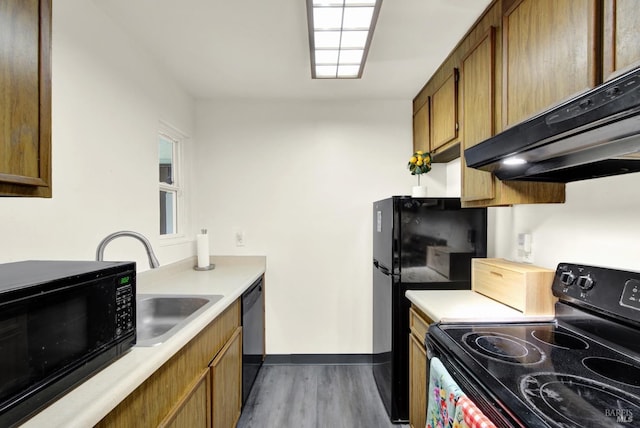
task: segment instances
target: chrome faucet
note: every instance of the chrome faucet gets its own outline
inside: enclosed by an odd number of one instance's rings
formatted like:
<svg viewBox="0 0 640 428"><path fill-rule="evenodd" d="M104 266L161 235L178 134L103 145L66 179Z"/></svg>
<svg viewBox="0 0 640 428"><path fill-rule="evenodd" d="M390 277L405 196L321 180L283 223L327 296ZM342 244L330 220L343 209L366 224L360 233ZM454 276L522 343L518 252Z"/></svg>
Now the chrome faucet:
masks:
<svg viewBox="0 0 640 428"><path fill-rule="evenodd" d="M149 261L149 264L152 269L157 268L160 266L157 258L154 253L150 243L146 237L141 234L137 232L131 231L119 231L111 234L105 237L99 244L96 251L96 261L103 261L104 251L107 244L114 239L121 236L127 236L135 238L139 240L145 247Z"/></svg>

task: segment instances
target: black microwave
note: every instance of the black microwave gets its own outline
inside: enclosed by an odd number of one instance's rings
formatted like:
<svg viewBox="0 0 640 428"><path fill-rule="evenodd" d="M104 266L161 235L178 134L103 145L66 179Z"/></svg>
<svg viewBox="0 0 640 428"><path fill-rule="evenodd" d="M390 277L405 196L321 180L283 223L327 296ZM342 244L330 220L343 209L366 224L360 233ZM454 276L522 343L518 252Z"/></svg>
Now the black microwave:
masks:
<svg viewBox="0 0 640 428"><path fill-rule="evenodd" d="M135 344L136 334L136 267L135 262L51 261L25 261L0 265L0 426L16 426L125 353Z"/></svg>

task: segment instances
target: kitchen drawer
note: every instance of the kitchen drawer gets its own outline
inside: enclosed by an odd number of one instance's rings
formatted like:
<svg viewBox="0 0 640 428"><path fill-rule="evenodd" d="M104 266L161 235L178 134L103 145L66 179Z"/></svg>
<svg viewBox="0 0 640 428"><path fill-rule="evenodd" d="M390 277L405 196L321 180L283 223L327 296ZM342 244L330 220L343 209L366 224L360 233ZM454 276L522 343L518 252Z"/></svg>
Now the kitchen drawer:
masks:
<svg viewBox="0 0 640 428"><path fill-rule="evenodd" d="M422 341L424 342L429 325L434 322L430 318L413 306L409 310L410 323L409 324L411 333L418 337Z"/></svg>
<svg viewBox="0 0 640 428"><path fill-rule="evenodd" d="M427 266L451 280L468 280L470 276L471 264L471 259L475 253L458 250L445 246L429 246L427 249Z"/></svg>
<svg viewBox="0 0 640 428"><path fill-rule="evenodd" d="M512 307L527 315L549 315L554 313L554 305L557 299L553 296L551 288L555 271L544 268L521 263L512 262L502 259L472 259L472 290Z"/></svg>

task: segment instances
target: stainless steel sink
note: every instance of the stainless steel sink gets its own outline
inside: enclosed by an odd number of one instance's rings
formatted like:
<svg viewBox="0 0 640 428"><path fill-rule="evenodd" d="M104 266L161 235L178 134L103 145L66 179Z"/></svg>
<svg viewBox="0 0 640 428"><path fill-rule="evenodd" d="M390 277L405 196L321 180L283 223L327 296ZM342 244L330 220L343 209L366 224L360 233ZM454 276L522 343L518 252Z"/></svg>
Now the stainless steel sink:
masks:
<svg viewBox="0 0 640 428"><path fill-rule="evenodd" d="M137 294L136 299L137 346L145 347L154 346L162 343L203 312L213 305L223 297L222 295L175 295L153 294Z"/></svg>

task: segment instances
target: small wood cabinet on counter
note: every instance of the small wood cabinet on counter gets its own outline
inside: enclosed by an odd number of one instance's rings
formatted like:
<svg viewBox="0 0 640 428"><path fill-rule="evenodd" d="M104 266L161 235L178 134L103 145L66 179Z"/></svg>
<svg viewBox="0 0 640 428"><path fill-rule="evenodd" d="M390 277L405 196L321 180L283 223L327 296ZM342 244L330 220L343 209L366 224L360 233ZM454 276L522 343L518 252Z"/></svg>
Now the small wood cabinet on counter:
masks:
<svg viewBox="0 0 640 428"><path fill-rule="evenodd" d="M240 301L238 300L231 305L114 409L98 423L97 427L110 427L134 428L149 427L230 428L235 427L240 416L242 401L242 342L241 309Z"/></svg>
<svg viewBox="0 0 640 428"><path fill-rule="evenodd" d="M522 263L514 262L498 258L474 258L472 262L472 290L509 306L519 311L524 315L554 315L554 307L557 300L552 293L552 287L555 271L550 269Z"/></svg>

